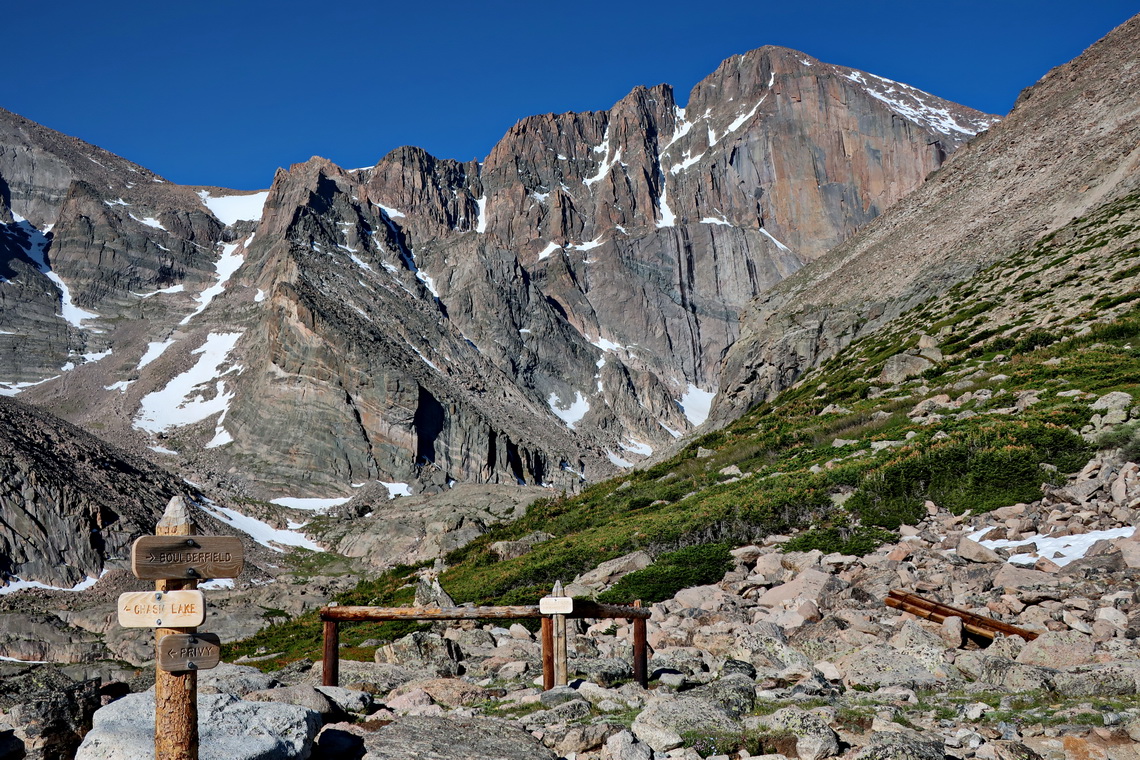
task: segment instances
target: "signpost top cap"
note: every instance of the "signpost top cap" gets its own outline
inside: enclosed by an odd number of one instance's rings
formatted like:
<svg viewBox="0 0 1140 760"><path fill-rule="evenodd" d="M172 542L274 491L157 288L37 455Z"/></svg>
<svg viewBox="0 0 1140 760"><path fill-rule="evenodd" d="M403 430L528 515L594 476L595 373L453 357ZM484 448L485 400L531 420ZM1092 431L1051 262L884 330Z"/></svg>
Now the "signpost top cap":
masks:
<svg viewBox="0 0 1140 760"><path fill-rule="evenodd" d="M181 495L176 495L169 501L162 517L155 527L170 528L191 524L191 515L187 499Z"/></svg>

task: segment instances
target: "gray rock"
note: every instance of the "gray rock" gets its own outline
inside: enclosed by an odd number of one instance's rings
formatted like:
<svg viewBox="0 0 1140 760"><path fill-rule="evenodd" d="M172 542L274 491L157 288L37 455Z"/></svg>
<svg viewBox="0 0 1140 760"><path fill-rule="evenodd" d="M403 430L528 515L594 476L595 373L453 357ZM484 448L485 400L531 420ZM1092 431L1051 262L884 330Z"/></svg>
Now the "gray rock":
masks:
<svg viewBox="0 0 1140 760"><path fill-rule="evenodd" d="M781 709L772 714L761 719L764 726L775 732L788 732L797 737L796 752L800 760L819 760L837 755L839 751L838 736L820 716L794 706Z"/></svg>
<svg viewBox="0 0 1140 760"><path fill-rule="evenodd" d="M1115 411L1126 410L1132 403L1132 396L1125 392L1116 391L1103 395L1091 404L1090 408L1095 411Z"/></svg>
<svg viewBox="0 0 1140 760"><path fill-rule="evenodd" d="M361 760L487 760L556 760L556 755L526 731L504 721L484 717L450 718L427 716L404 716L372 732L361 732L366 752Z"/></svg>
<svg viewBox="0 0 1140 760"><path fill-rule="evenodd" d="M698 687L686 693L686 696L707 700L717 705L727 713L731 718L739 719L753 708L755 701L755 682L745 674L737 673L724 676L704 686Z"/></svg>
<svg viewBox="0 0 1140 760"><path fill-rule="evenodd" d="M296 705L318 713L326 722L337 717L340 708L327 696L314 687L306 685L297 685L250 692L244 695L244 699L251 702L269 702Z"/></svg>
<svg viewBox="0 0 1140 760"><path fill-rule="evenodd" d="M917 375L934 366L934 362L916 353L904 353L892 355L887 359L879 378L884 383L893 385L906 379Z"/></svg>
<svg viewBox="0 0 1140 760"><path fill-rule="evenodd" d="M1076 631L1049 631L1042 634L1036 639L1026 644L1016 659L1019 663L1055 668L1088 664L1094 662L1094 643L1091 637Z"/></svg>
<svg viewBox="0 0 1140 760"><path fill-rule="evenodd" d="M1005 561L998 554L991 549L980 544L968 538L964 537L959 541L957 548L957 554L964 559L974 562L985 563L1000 563Z"/></svg>
<svg viewBox="0 0 1140 760"><path fill-rule="evenodd" d="M528 553L537 545L553 538L551 534L539 531L535 531L520 539L512 541L500 541L492 543L488 549L501 561L514 559Z"/></svg>
<svg viewBox="0 0 1140 760"><path fill-rule="evenodd" d="M374 699L370 693L354 689L322 685L316 687L317 691L332 701L338 708L346 713L355 714L368 714L374 706Z"/></svg>
<svg viewBox="0 0 1140 760"><path fill-rule="evenodd" d="M622 731L612 735L606 742L604 759L609 760L652 760L653 751L647 744L637 741L633 734L628 731Z"/></svg>
<svg viewBox="0 0 1140 760"><path fill-rule="evenodd" d="M920 661L913 657L888 646L876 644L864 648L842 658L837 664L845 676L844 681L848 687L860 687L903 686L914 689L934 688L945 681L937 676Z"/></svg>
<svg viewBox="0 0 1140 760"><path fill-rule="evenodd" d="M945 746L943 741L926 733L921 734L917 732L901 728L897 730L877 732L871 738L871 743L855 754L855 760L945 760Z"/></svg>
<svg viewBox="0 0 1140 760"><path fill-rule="evenodd" d="M539 696L541 704L547 707L554 707L580 698L577 691L569 686L556 686L553 688L542 692Z"/></svg>
<svg viewBox="0 0 1140 760"><path fill-rule="evenodd" d="M417 669L425 669L444 677L453 677L462 673L462 654L457 644L434 633L414 632L392 643L376 650L375 658L378 663L390 663Z"/></svg>
<svg viewBox="0 0 1140 760"><path fill-rule="evenodd" d="M229 694L240 698L251 692L268 690L281 685L276 679L251 666L237 665L223 662L213 669L200 672L198 678L198 694Z"/></svg>
<svg viewBox="0 0 1140 760"><path fill-rule="evenodd" d="M679 696L674 698L653 698L633 722L631 729L634 735L657 752L666 752L682 745L682 734L693 732L714 736L739 734L742 729L741 725L717 705L706 700L687 696Z"/></svg>
<svg viewBox="0 0 1140 760"><path fill-rule="evenodd" d="M962 673L975 680L1013 692L1030 691L1047 691L1052 688L1055 671L1037 666L1019 663L1004 657L988 655L977 651L966 651L957 653L954 664Z"/></svg>
<svg viewBox="0 0 1140 760"><path fill-rule="evenodd" d="M612 686L633 677L632 668L630 663L624 660L613 658L575 658L569 663L573 671L602 686Z"/></svg>
<svg viewBox="0 0 1140 760"><path fill-rule="evenodd" d="M313 740L321 726L320 716L314 711L288 704L245 702L227 694L207 694L198 696L201 760L303 760L309 756ZM95 712L93 728L84 739L76 755L76 760L143 760L154 757L154 735L155 705L153 692L128 695Z"/></svg>

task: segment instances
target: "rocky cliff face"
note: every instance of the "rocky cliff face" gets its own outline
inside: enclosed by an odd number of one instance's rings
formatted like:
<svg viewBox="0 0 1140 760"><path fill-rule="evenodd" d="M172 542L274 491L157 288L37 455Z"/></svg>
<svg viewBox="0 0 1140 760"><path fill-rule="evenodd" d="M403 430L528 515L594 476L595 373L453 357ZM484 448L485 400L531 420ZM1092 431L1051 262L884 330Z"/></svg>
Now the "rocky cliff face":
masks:
<svg viewBox="0 0 1140 760"><path fill-rule="evenodd" d="M792 385L804 372L836 354L857 337L870 333L899 315L942 294L976 272L1057 231L1073 219L1090 214L1140 187L1140 64L1140 18L1131 18L1075 60L1055 69L1026 91L1009 117L955 155L922 186L856 235L764 296L746 311L744 333L727 356L712 421L722 425L750 406Z"/></svg>
<svg viewBox="0 0 1140 760"><path fill-rule="evenodd" d="M99 577L106 556L128 556L132 539L144 533L151 533L165 503L180 490L178 480L142 459L117 450L73 426L18 401L0 397L0 578L16 577L68 588L90 577Z"/></svg>
<svg viewBox="0 0 1140 760"><path fill-rule="evenodd" d="M443 161L413 147L393 151L371 169L346 171L320 158L280 171L266 194L175 186L123 160L4 112L0 174L4 178L0 342L0 377L7 388L125 444L146 444L207 480L244 479L255 494L346 492L349 485L377 479L435 491L454 481L545 485L568 489L631 465L700 423L719 384L721 359L739 333L738 309L838 243L909 191L992 118L870 74L824 63L794 51L769 46L727 60L678 106L671 87L638 88L608 111L535 116L517 123L482 162Z"/></svg>

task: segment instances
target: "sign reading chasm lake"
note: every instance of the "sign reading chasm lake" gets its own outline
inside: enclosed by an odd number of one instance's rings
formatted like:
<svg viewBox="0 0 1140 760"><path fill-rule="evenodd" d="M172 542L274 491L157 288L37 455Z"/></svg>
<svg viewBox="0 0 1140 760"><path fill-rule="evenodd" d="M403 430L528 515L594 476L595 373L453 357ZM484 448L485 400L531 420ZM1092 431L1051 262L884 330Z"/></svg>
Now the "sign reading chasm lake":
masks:
<svg viewBox="0 0 1140 760"><path fill-rule="evenodd" d="M132 548L132 571L137 578L157 580L164 579L189 579L234 578L240 574L244 564L244 554L240 539L230 536L144 536L136 540Z"/></svg>
<svg viewBox="0 0 1140 760"><path fill-rule="evenodd" d="M135 627L194 628L203 623L205 618L205 600L202 592L195 590L176 590L167 592L150 591L128 592L120 595L118 601L118 619L120 626L131 628Z"/></svg>

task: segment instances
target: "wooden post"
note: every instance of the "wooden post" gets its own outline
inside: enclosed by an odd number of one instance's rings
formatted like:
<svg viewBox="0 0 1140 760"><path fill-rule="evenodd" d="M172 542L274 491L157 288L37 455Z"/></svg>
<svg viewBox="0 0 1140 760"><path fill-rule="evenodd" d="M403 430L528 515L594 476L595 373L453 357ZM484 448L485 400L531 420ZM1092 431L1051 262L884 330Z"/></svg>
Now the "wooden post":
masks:
<svg viewBox="0 0 1140 760"><path fill-rule="evenodd" d="M323 642L322 685L327 686L339 686L339 621L325 619L323 625Z"/></svg>
<svg viewBox="0 0 1140 760"><path fill-rule="evenodd" d="M199 760L199 737L197 707L197 673L193 671L182 673L170 673L156 668L155 699L156 708L155 723L155 760ZM168 504L163 516L156 526L156 535L163 536L177 535L182 536L193 535L194 531L188 506L182 496L175 496ZM193 579L156 580L156 591L161 592L197 588L197 580ZM166 635L196 632L196 628L168 628L160 627L155 630L157 656L157 643Z"/></svg>
<svg viewBox="0 0 1140 760"><path fill-rule="evenodd" d="M565 614L553 614L553 655L554 681L556 686L563 686L568 684L568 664L566 618ZM560 597L565 596L560 580L556 581L551 596Z"/></svg>
<svg viewBox="0 0 1140 760"><path fill-rule="evenodd" d="M543 676L543 691L553 689L555 679L554 675L553 626L551 618L543 616L540 622L541 645Z"/></svg>
<svg viewBox="0 0 1140 760"><path fill-rule="evenodd" d="M648 688L647 651L647 631L645 618L639 617L633 619L633 668L635 680L644 688ZM632 605L636 608L642 608L641 600L636 600Z"/></svg>

